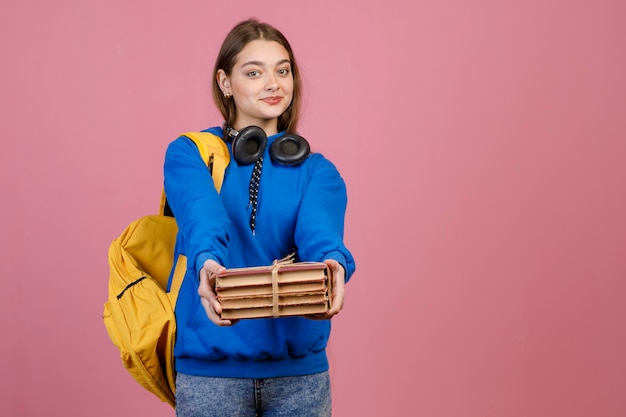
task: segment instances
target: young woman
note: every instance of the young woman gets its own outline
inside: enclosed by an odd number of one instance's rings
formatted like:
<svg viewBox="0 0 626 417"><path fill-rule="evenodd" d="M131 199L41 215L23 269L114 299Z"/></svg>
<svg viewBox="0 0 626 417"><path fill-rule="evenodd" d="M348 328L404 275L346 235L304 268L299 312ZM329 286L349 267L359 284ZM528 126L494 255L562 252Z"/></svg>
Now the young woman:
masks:
<svg viewBox="0 0 626 417"><path fill-rule="evenodd" d="M169 145L165 159L165 191L179 227L176 252L187 255L188 266L176 306L177 336L175 347L177 416L182 417L223 416L330 416L331 402L326 346L330 331L330 319L341 310L344 300L344 285L355 270L354 259L342 240L347 199L345 185L334 165L319 153L310 153L307 141L296 134L301 96L300 74L291 47L283 35L272 26L252 19L237 24L226 37L215 63L213 97L224 118L224 126L207 129L227 142L231 157L219 195L213 181L194 144L182 136ZM221 308L214 291L214 276L227 268L269 265L295 251L297 260L325 262L333 272L333 298L327 314L310 317L289 317L232 321L221 319Z"/></svg>

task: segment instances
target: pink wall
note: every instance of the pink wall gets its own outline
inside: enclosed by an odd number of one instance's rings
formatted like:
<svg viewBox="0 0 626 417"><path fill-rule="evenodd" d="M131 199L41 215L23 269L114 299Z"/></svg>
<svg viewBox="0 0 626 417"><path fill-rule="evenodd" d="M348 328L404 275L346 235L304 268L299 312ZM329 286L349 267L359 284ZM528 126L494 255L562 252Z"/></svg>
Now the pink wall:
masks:
<svg viewBox="0 0 626 417"><path fill-rule="evenodd" d="M312 1L293 4L252 1L29 1L5 3L0 18L2 62L0 80L2 122L0 248L0 370L0 416L173 416L172 411L137 385L123 368L100 320L107 289L106 247L128 222L158 208L164 147L179 133L220 123L209 101L209 70L222 37L238 20L254 15L278 25L290 39L306 73L307 112L300 131L339 166L349 186L350 200L346 237L357 258L358 271L350 285L346 308L335 322L331 349L335 416L524 417L626 416L626 255L626 102L625 5L621 0L553 1Z"/></svg>

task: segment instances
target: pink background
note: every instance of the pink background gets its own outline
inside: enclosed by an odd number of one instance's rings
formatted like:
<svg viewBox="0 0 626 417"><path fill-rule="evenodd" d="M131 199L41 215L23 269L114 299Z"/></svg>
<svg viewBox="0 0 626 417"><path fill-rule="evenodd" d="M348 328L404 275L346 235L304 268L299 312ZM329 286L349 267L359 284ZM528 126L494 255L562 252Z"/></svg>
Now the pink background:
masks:
<svg viewBox="0 0 626 417"><path fill-rule="evenodd" d="M300 132L340 167L350 189L346 239L357 259L358 271L349 285L346 308L336 320L330 348L335 416L524 417L626 416L626 61L625 2L617 0L520 0L330 1L286 2L234 1L35 0L4 2L0 16L2 149L0 153L0 329L0 416L173 416L173 411L135 383L123 368L101 321L102 306L107 296L107 247L130 220L158 210L165 146L180 133L221 123L209 99L210 69L222 38L237 21L253 15L279 26L291 41L305 74L306 110Z"/></svg>

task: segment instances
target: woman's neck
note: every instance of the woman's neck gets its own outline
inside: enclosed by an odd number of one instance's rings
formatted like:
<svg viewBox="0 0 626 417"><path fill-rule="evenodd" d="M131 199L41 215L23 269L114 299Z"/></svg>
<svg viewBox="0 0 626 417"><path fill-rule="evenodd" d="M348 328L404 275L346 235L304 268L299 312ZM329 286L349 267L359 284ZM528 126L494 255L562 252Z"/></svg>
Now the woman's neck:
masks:
<svg viewBox="0 0 626 417"><path fill-rule="evenodd" d="M254 122L243 121L241 122L235 122L234 126L235 130L239 131L246 127L253 125L259 127L264 130L267 136L271 136L278 133L277 124L278 124L276 119L272 120L258 120Z"/></svg>

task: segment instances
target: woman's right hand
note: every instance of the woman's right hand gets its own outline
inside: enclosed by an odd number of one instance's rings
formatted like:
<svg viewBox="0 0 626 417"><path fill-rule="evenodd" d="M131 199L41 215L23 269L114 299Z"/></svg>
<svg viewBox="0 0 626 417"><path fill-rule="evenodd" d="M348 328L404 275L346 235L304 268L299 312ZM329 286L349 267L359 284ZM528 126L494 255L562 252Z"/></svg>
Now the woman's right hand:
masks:
<svg viewBox="0 0 626 417"><path fill-rule="evenodd" d="M207 317L215 324L219 326L230 326L236 323L239 320L225 320L221 318L222 308L218 300L214 289L215 287L216 275L223 272L226 268L212 260L206 260L199 274L200 278L200 283L198 289L198 293L201 298L201 302L205 310Z"/></svg>

